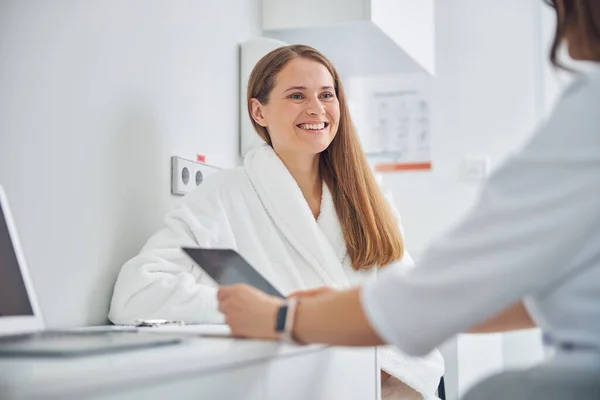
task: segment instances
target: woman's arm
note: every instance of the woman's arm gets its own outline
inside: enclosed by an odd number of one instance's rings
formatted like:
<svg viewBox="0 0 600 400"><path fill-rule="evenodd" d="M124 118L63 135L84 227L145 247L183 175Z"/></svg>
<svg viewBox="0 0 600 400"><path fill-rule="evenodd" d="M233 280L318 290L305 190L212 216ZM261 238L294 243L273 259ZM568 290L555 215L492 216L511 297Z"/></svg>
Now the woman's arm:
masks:
<svg viewBox="0 0 600 400"><path fill-rule="evenodd" d="M195 197L195 204L189 204L191 200L185 199L166 215L164 227L148 240L141 252L123 265L115 285L110 309L109 318L114 324L132 324L139 319L152 319L156 318L176 320L182 320L189 323L223 323L223 316L217 312L216 289L213 282L206 280L204 272L180 250L183 245L193 247L215 243L210 228L211 217L206 216L195 205L203 206L207 202Z"/></svg>
<svg viewBox="0 0 600 400"><path fill-rule="evenodd" d="M451 231L431 242L415 270L402 276L392 269L384 271L376 281L367 283L362 292L362 303L369 321L383 339L396 345L409 354L422 355L457 333L467 331L516 303L525 296L544 292L560 285L565 277L575 272L573 261L594 232L598 229L600 182L598 175L600 164L600 143L598 139L599 113L589 104L597 104L598 86L581 84L563 97L547 124L518 152L494 172L484 186L479 200L463 220ZM573 145L565 152L564 144L567 137Z"/></svg>
<svg viewBox="0 0 600 400"><path fill-rule="evenodd" d="M522 301L521 301L511 306L487 320L481 323L476 325L469 330L469 333L492 333L535 328L536 326L529 314Z"/></svg>
<svg viewBox="0 0 600 400"><path fill-rule="evenodd" d="M298 307L294 332L295 337L302 343L323 343L352 346L368 346L385 344L370 325L360 303L360 292L358 288L349 291L333 293L316 297L303 299ZM489 319L471 328L468 333L488 333L535 328L535 324L524 306L523 302L518 302Z"/></svg>
<svg viewBox="0 0 600 400"><path fill-rule="evenodd" d="M345 346L374 346L385 344L370 325L362 309L360 301L360 290L357 288L346 291L342 291L317 297L304 299L297 308L294 335L301 343L324 343Z"/></svg>
<svg viewBox="0 0 600 400"><path fill-rule="evenodd" d="M361 308L359 297L359 288L345 291L333 292L318 296L305 298L299 303L296 311L293 335L298 341L305 343L320 343L349 346L370 346L384 344L370 326ZM268 295L250 286L241 284L221 287L218 292L219 310L225 315L226 323L230 326L233 336L276 340L279 336L275 331L275 323L278 310L283 303L281 299Z"/></svg>

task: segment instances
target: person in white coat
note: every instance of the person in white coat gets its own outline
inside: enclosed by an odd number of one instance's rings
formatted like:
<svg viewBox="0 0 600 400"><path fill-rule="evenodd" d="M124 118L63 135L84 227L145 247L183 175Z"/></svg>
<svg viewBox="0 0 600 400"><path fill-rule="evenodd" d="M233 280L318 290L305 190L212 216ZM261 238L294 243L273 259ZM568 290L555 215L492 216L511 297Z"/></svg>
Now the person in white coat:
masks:
<svg viewBox="0 0 600 400"><path fill-rule="evenodd" d="M546 343L554 349L555 356L542 365L521 373L506 373L482 383L466 398L509 399L596 399L600 398L600 3L596 0L556 0L550 2L557 10L557 32L550 60L557 66L557 50L565 41L572 59L592 62L589 71L581 75L565 93L547 121L524 147L494 172L484 187L478 202L462 222L429 245L418 267L406 274L392 266L363 287L339 292L309 293L298 301L283 302L244 285L221 288L219 292L220 308L235 335L275 339L282 337L278 316L294 312L285 325L284 336L305 343L316 342L343 345L377 345L390 342L410 354L424 354L458 332L495 332L532 327L534 321L543 331Z"/></svg>
<svg viewBox="0 0 600 400"><path fill-rule="evenodd" d="M185 245L235 249L285 295L325 285L336 288L356 286L375 275L379 269L393 265L405 272L413 267L412 259L404 247L399 218L376 183L362 151L351 121L339 76L330 62L316 50L307 46L295 45L281 47L264 56L253 69L248 83L248 110L256 130L265 144L246 155L243 166L213 175L182 201L167 215L165 227L149 240L140 253L123 266L114 288L109 317L115 324L132 324L138 319L160 318L182 320L188 323L224 323L224 316L218 312L215 283L179 249ZM445 366L437 349L422 357L412 357L390 347L383 347L377 352L382 372L384 398L418 398L433 399Z"/></svg>

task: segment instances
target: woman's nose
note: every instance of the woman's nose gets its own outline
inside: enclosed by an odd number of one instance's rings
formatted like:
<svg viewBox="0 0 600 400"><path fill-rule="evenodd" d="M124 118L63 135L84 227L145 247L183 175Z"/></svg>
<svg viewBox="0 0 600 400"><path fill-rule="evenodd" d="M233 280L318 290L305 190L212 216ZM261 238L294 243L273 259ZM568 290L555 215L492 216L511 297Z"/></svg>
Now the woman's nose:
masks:
<svg viewBox="0 0 600 400"><path fill-rule="evenodd" d="M324 115L325 113L325 109L322 103L317 99L315 99L310 102L307 107L306 111L308 115Z"/></svg>

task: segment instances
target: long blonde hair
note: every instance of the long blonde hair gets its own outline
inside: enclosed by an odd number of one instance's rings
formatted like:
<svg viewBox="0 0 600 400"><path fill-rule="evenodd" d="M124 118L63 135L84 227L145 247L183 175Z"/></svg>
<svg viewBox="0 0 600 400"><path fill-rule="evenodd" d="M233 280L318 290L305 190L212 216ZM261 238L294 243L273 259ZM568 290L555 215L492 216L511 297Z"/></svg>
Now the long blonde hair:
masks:
<svg viewBox="0 0 600 400"><path fill-rule="evenodd" d="M342 84L339 75L329 60L314 48L303 45L291 45L278 48L265 55L255 66L249 78L247 94L248 112L254 127L260 137L272 147L272 142L267 128L260 125L252 118L250 102L254 97L262 104L268 104L269 96L275 85L277 74L294 58L301 57L313 60L325 66L333 77L336 95L340 105L340 120L337 134L327 149L320 154L319 168L321 176L331 192L336 211L341 225L349 257L355 270L366 270L375 267L382 267L394 261L402 258L404 246L398 224L389 205L375 180L359 142L356 132L351 120Z"/></svg>

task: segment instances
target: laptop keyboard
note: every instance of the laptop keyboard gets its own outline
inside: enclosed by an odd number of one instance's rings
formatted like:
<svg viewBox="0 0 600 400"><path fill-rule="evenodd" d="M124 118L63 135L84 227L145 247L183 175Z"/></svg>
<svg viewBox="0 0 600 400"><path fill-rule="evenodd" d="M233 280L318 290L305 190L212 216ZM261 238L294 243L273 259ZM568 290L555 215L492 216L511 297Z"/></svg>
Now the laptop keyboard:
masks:
<svg viewBox="0 0 600 400"><path fill-rule="evenodd" d="M44 331L29 333L0 336L0 343L12 343L31 340L33 339L56 340L61 340L66 338L104 336L109 335L115 332L101 331L54 331L50 330L48 331ZM120 333L136 333L134 332L118 331Z"/></svg>
<svg viewBox="0 0 600 400"><path fill-rule="evenodd" d="M73 356L89 354L95 354L177 344L183 342L181 335L158 334L154 333L134 331L41 331L32 333L18 334L0 337L0 356Z"/></svg>

